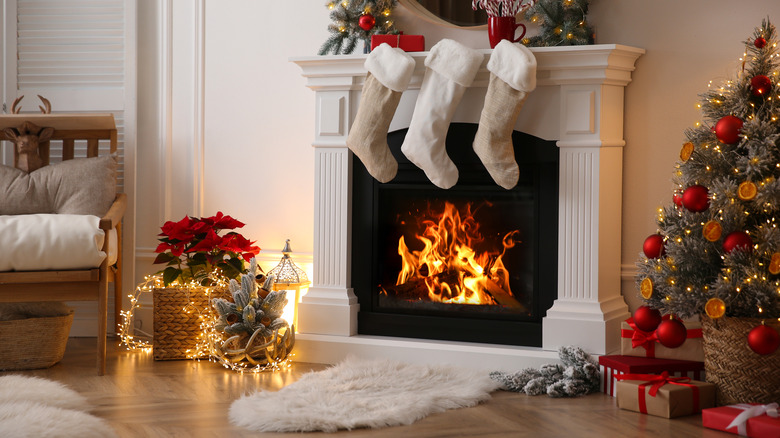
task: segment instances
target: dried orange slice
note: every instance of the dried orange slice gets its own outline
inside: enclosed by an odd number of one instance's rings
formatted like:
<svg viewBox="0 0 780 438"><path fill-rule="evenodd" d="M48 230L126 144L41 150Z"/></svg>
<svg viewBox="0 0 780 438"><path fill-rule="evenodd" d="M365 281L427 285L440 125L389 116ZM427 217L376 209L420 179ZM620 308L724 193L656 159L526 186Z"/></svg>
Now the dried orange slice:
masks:
<svg viewBox="0 0 780 438"><path fill-rule="evenodd" d="M722 299L716 298L710 298L705 305L705 311L707 315L711 318L716 319L722 317L725 313L726 308L725 304Z"/></svg>
<svg viewBox="0 0 780 438"><path fill-rule="evenodd" d="M693 151L694 151L694 144L691 142L686 142L683 146L680 153L680 157L682 161L687 161L690 157L691 156Z"/></svg>
<svg viewBox="0 0 780 438"><path fill-rule="evenodd" d="M777 275L780 271L780 253L774 253L771 258L771 259L769 267L769 272L774 275Z"/></svg>
<svg viewBox="0 0 780 438"><path fill-rule="evenodd" d="M738 190L738 197L743 200L748 201L754 199L757 193L757 187L754 183L749 181L745 181L739 185Z"/></svg>
<svg viewBox="0 0 780 438"><path fill-rule="evenodd" d="M652 298L653 290L653 282L649 277L642 280L640 284L640 292L643 298L648 299Z"/></svg>
<svg viewBox="0 0 780 438"><path fill-rule="evenodd" d="M722 227L718 222L714 220L709 220L703 227L702 232L705 239L711 242L714 242L720 239L722 232Z"/></svg>

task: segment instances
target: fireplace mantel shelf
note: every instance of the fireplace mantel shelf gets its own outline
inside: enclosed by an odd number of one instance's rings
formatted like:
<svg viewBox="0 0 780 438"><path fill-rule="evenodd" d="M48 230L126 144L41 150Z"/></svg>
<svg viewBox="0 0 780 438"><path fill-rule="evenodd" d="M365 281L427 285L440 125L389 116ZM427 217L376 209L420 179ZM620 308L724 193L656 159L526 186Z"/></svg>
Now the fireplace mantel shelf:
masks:
<svg viewBox="0 0 780 438"><path fill-rule="evenodd" d="M350 285L350 234L352 166L346 138L357 111L366 70L363 65L367 55L314 56L289 59L300 67L308 87L315 91L315 212L313 285L300 304L298 361L333 363L348 354L392 357L421 362L457 362L508 370L537 365L556 359L558 346L578 345L595 354L606 354L619 349L619 324L629 313L620 291L620 259L624 88L629 84L636 60L645 50L616 44L531 49L537 59L537 88L528 96L514 129L554 142L559 146L558 298L543 319L543 347L536 348L364 336L356 334L359 305ZM492 50L480 50L485 58L472 86L467 90L453 117L453 122L478 123L490 74L486 68ZM417 66L408 90L403 94L389 131L408 128L425 69L424 60L428 52L411 52Z"/></svg>

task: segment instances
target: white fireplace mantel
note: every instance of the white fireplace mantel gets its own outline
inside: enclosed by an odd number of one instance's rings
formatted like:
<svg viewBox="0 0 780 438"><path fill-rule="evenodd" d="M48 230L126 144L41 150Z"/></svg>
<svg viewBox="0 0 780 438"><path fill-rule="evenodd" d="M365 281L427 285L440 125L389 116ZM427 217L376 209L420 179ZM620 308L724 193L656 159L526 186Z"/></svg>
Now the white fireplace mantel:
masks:
<svg viewBox="0 0 780 438"><path fill-rule="evenodd" d="M351 288L351 196L352 168L346 138L357 111L366 70L363 65L367 55L301 57L290 60L300 66L308 87L315 91L315 212L313 285L300 303L297 359L305 362L334 363L347 355L396 358L416 362L460 363L482 368L514 370L519 367L536 366L557 359L557 348L566 345L577 345L596 355L606 354L619 349L619 322L628 317L628 309L620 291L621 219L624 89L629 84L636 59L645 52L641 49L614 44L531 49L537 59L537 88L528 96L514 129L557 143L560 153L558 251L558 297L543 319L543 348L539 348L357 335L358 301ZM490 74L485 67L492 50L481 50L485 61L457 109L452 122L478 123ZM413 52L416 67L409 89L404 93L389 131L408 128L425 69L423 62L428 52Z"/></svg>

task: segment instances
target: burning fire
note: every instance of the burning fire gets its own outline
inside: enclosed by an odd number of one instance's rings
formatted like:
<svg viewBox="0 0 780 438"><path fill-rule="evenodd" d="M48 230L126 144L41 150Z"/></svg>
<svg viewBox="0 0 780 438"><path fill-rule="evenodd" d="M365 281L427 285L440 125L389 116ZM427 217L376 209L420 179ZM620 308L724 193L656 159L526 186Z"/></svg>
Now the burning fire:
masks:
<svg viewBox="0 0 780 438"><path fill-rule="evenodd" d="M479 231L479 223L475 220L471 204L467 204L463 215L451 202L445 202L443 213L436 220L426 219L421 223L425 227L421 234L416 234L416 239L425 246L420 250L410 251L403 236L399 239L398 253L402 258L402 268L398 275L395 287L391 287L395 294L407 298L417 295L416 299L427 299L434 302L483 305L501 305L515 307L521 306L514 297L509 284L509 273L503 263L503 258L507 250L519 243L519 230L508 232L502 239L502 248L477 253L475 249L484 239Z"/></svg>

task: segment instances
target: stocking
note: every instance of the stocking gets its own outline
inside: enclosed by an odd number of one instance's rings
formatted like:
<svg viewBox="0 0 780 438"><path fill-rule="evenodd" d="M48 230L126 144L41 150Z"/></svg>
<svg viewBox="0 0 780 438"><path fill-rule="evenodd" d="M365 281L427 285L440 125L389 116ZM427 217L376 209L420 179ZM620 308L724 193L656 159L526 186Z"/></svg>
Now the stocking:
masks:
<svg viewBox="0 0 780 438"><path fill-rule="evenodd" d="M535 88L536 70L536 61L532 52L523 45L503 40L495 47L487 66L490 73L490 80L478 128L473 145L474 150L496 183L506 189L511 189L517 184L519 177L519 169L515 160L513 143L511 137L512 131L527 95Z"/></svg>
<svg viewBox="0 0 780 438"><path fill-rule="evenodd" d="M387 133L394 114L404 90L408 87L415 64L414 60L401 49L393 48L385 43L375 48L367 58L365 66L368 71L363 87L359 109L352 125L346 142L347 146L362 162L373 177L383 183L391 180L396 176L398 166L387 145Z"/></svg>
<svg viewBox="0 0 780 438"><path fill-rule="evenodd" d="M422 169L433 184L444 189L452 187L458 181L458 171L446 152L445 141L450 122L466 88L471 84L483 59L483 55L478 52L452 40L443 39L433 47L425 61L426 70L408 131L401 149L407 158L418 167Z"/></svg>

